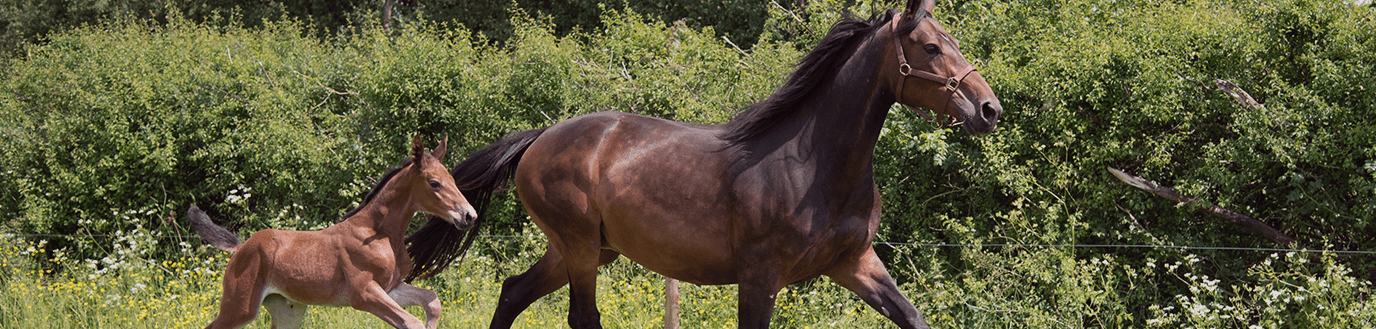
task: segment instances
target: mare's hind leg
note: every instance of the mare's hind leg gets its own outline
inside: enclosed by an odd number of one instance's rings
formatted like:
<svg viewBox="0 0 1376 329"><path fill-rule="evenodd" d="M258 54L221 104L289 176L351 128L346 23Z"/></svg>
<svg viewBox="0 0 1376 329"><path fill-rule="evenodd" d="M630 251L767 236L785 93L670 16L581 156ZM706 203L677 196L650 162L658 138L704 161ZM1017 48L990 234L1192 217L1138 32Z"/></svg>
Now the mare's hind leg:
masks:
<svg viewBox="0 0 1376 329"><path fill-rule="evenodd" d="M305 314L309 308L309 305L293 301L279 294L270 294L263 299L262 306L267 309L271 317L272 324L272 328L277 329L293 329L301 327Z"/></svg>
<svg viewBox="0 0 1376 329"><path fill-rule="evenodd" d="M402 306L413 305L422 307L426 314L425 326L429 329L435 329L438 325L438 321L442 308L435 292L410 285L406 283L401 283L387 294L398 304Z"/></svg>
<svg viewBox="0 0 1376 329"><path fill-rule="evenodd" d="M870 306L888 318L902 328L929 328L923 316L902 293L875 253L873 248L868 248L859 259L831 270L825 274L839 284L855 293Z"/></svg>
<svg viewBox="0 0 1376 329"><path fill-rule="evenodd" d="M568 275L563 263L563 256L552 247L548 247L546 252L539 261L525 272L519 275L507 278L504 282L498 304L489 328L500 329L510 328L519 314L540 298L553 292L569 282ZM599 264L604 265L615 260L619 254L609 250L603 250L599 258Z"/></svg>
<svg viewBox="0 0 1376 329"><path fill-rule="evenodd" d="M568 322L571 329L601 329L600 314L596 304L596 280L598 263L596 258L600 255L594 252L601 249L594 246L593 253L585 251L580 255L565 255L565 266L569 281L569 315Z"/></svg>

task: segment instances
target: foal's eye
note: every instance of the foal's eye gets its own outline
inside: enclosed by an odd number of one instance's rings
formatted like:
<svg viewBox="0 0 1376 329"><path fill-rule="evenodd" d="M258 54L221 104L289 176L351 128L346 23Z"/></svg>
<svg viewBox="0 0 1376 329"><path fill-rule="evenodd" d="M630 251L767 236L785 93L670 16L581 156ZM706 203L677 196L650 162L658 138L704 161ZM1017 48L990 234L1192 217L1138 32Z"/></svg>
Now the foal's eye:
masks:
<svg viewBox="0 0 1376 329"><path fill-rule="evenodd" d="M924 49L928 55L937 55L941 53L941 51L940 47L935 44L928 44L924 46Z"/></svg>
<svg viewBox="0 0 1376 329"><path fill-rule="evenodd" d="M441 184L439 182L435 181L430 181L429 184L431 188L435 188L436 189L440 188Z"/></svg>

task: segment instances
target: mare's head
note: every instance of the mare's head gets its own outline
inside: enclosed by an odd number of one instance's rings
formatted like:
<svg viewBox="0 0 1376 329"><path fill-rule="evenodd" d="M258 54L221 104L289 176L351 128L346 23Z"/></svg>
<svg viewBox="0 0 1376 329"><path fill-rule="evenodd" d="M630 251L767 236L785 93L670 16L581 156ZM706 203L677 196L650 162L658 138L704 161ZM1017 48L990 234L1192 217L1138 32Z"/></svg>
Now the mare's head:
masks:
<svg viewBox="0 0 1376 329"><path fill-rule="evenodd" d="M416 137L412 142L410 166L394 178L406 180L402 187L409 190L413 202L418 203L421 211L435 215L461 229L472 226L477 217L477 213L457 188L453 178L441 162L447 150L447 136L432 152L427 152L423 149L420 138Z"/></svg>
<svg viewBox="0 0 1376 329"><path fill-rule="evenodd" d="M935 0L911 0L904 13L895 16L889 26L895 56L886 56L891 63L881 68L881 74L894 81L896 101L907 106L925 108L937 113L936 118L939 122L942 114L963 121L964 129L970 133L992 133L1003 110L999 101L988 84L962 54L958 43L931 15ZM914 109L925 117L923 110Z"/></svg>

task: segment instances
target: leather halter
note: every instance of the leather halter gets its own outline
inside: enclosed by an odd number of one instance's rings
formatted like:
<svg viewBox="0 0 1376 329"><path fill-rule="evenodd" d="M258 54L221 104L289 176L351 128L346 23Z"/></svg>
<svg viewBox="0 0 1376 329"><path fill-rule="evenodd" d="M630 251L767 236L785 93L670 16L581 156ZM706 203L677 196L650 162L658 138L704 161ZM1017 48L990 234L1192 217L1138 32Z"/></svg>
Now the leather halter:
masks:
<svg viewBox="0 0 1376 329"><path fill-rule="evenodd" d="M898 33L898 25L903 16L895 18L891 29L894 36L894 42L899 64L898 71L904 78L897 96L896 101L902 104L901 98L906 85L907 78L914 76L941 84L940 90L946 93L946 99L943 103L943 112L948 108L951 101L955 96L963 80L970 74L976 71L975 67L967 63L965 67L953 76L947 77L930 72L913 69L908 63L901 42L901 37ZM935 120L923 110L913 109L927 121L937 122L942 125L950 125L956 120L954 115L948 114L949 119L944 122ZM934 111L933 115L939 118L942 113Z"/></svg>

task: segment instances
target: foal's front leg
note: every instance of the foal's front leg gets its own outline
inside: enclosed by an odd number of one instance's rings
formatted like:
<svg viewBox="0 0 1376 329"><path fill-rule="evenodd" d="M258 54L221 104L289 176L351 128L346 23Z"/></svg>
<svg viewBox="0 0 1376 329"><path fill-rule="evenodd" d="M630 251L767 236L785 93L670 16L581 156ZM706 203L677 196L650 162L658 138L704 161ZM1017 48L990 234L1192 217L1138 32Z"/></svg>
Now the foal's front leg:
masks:
<svg viewBox="0 0 1376 329"><path fill-rule="evenodd" d="M402 306L413 305L422 307L426 313L427 317L425 321L426 328L433 329L437 327L439 318L442 308L435 292L410 285L406 283L402 283L387 294L397 303Z"/></svg>
<svg viewBox="0 0 1376 329"><path fill-rule="evenodd" d="M434 329L434 325L428 327L417 318L408 313L380 286L374 282L369 281L367 284L363 285L351 301L351 306L356 309L371 313L396 328L417 329L423 328Z"/></svg>

